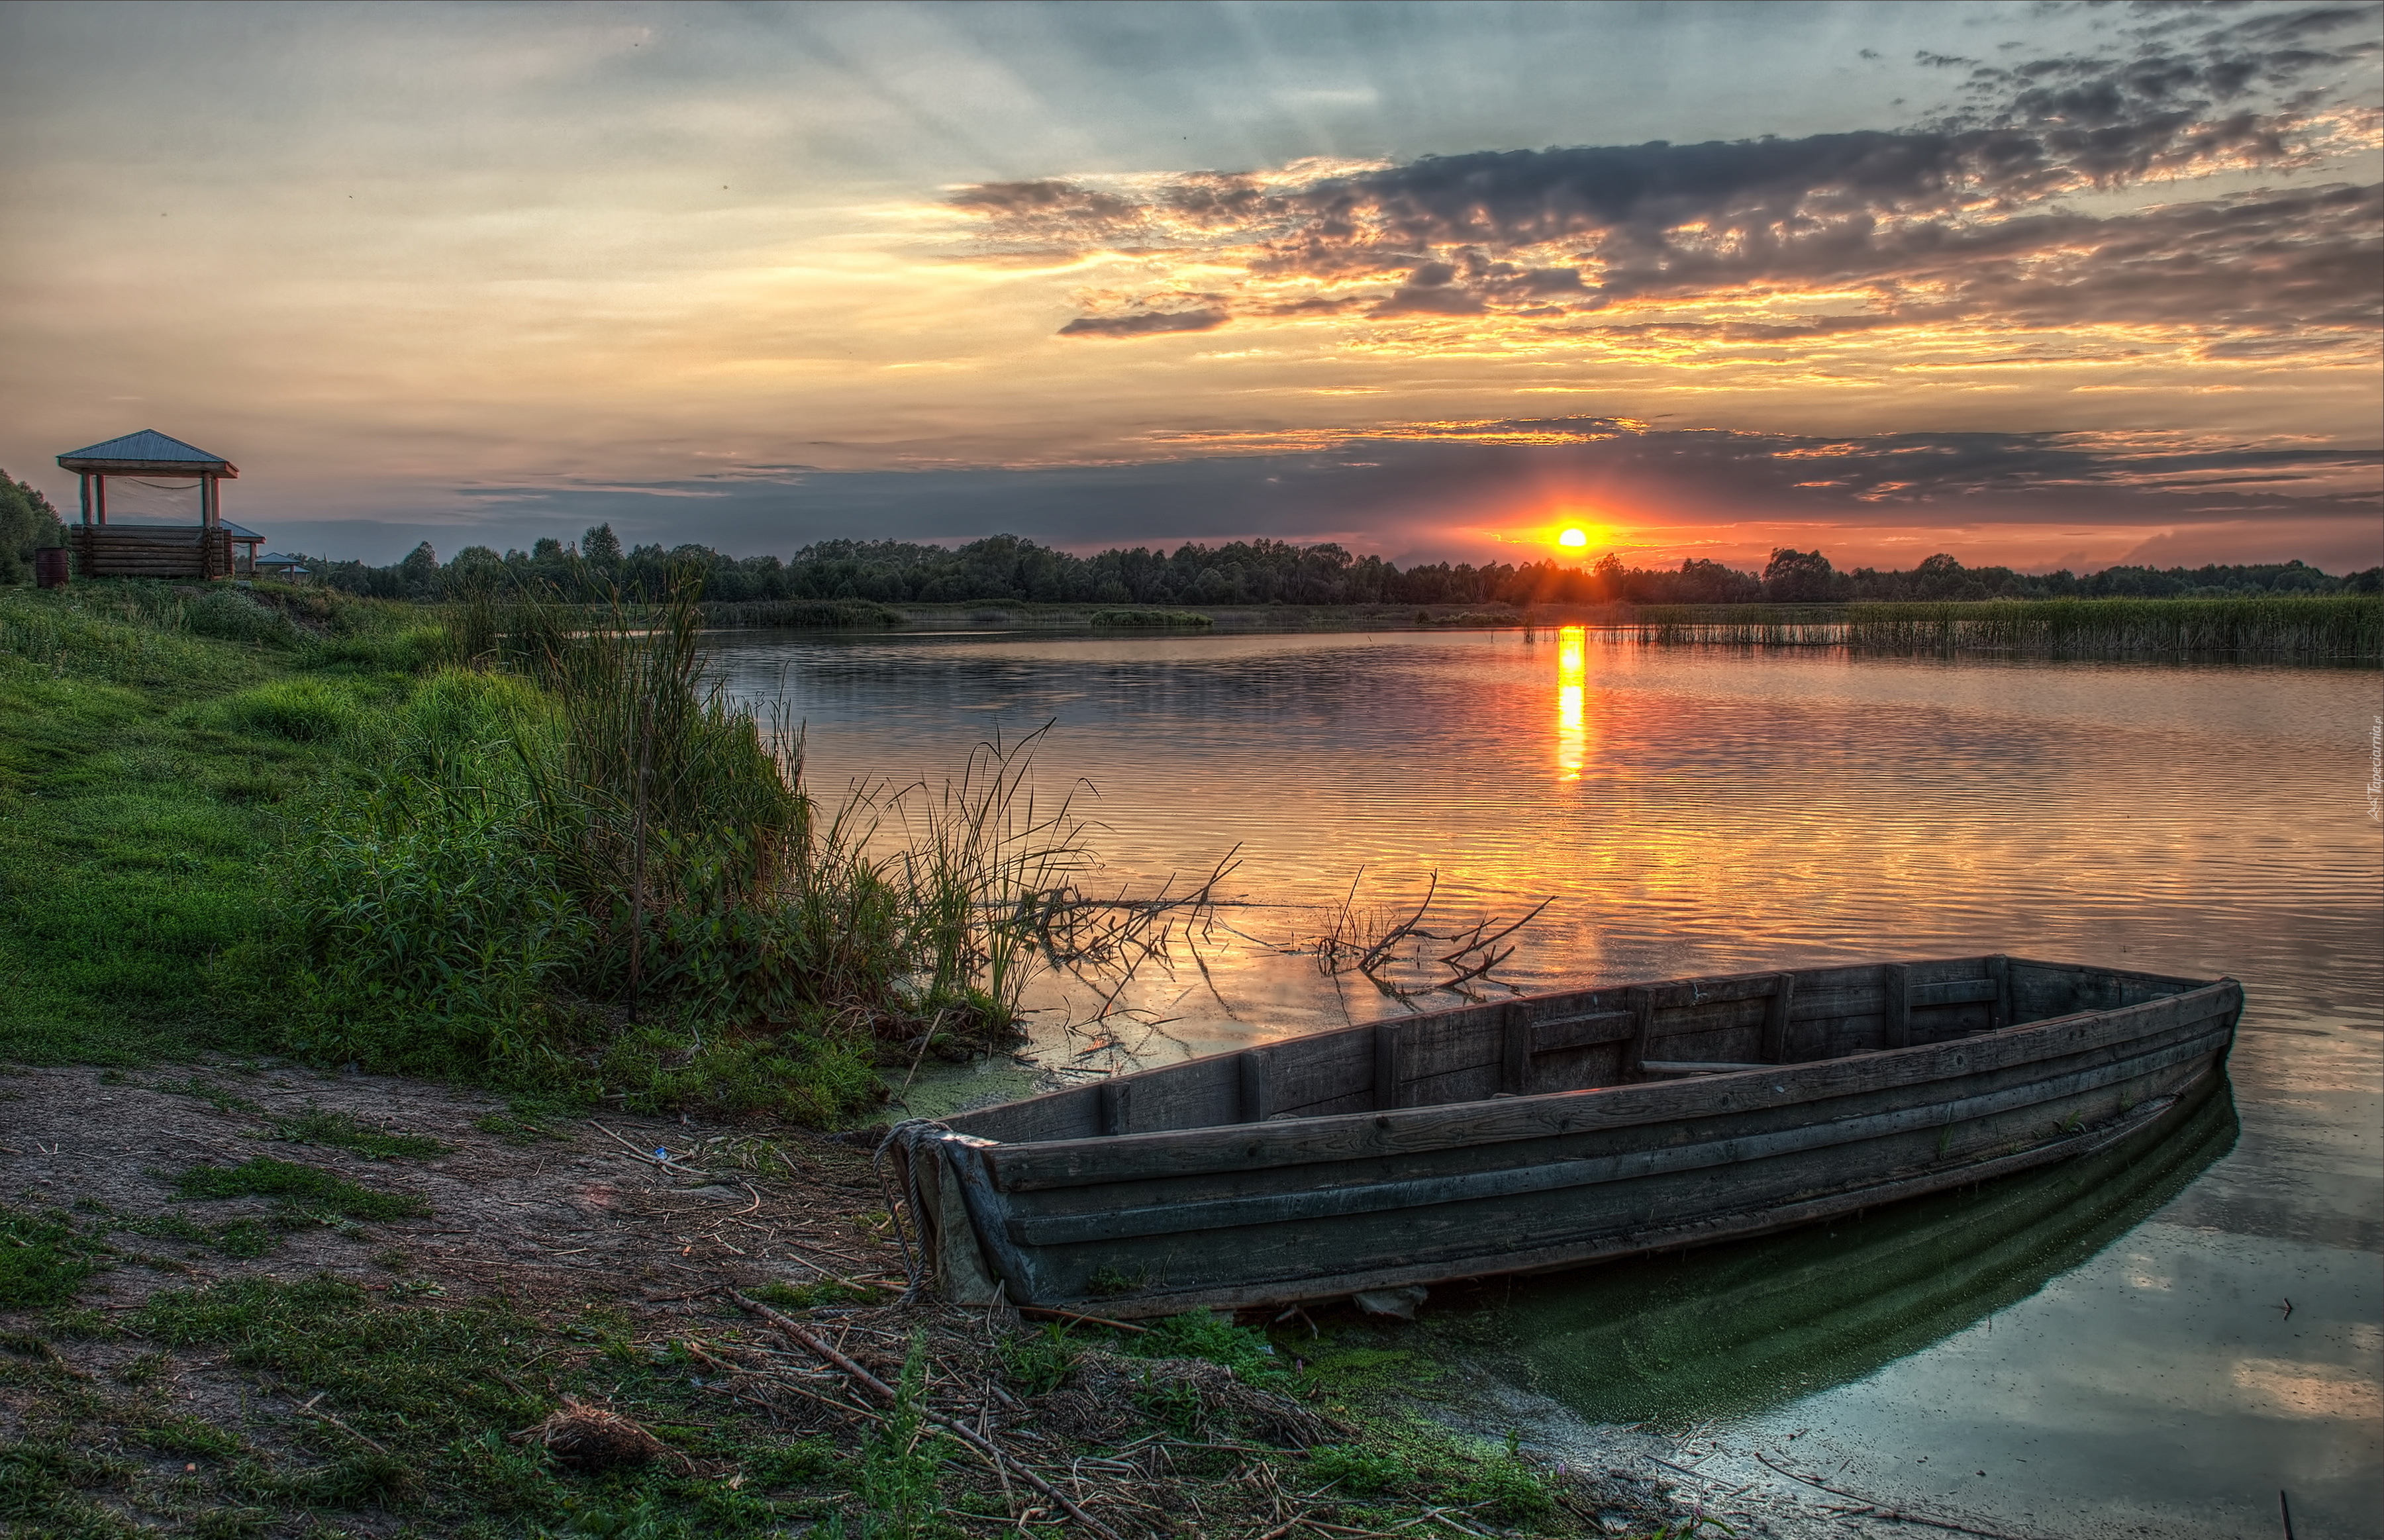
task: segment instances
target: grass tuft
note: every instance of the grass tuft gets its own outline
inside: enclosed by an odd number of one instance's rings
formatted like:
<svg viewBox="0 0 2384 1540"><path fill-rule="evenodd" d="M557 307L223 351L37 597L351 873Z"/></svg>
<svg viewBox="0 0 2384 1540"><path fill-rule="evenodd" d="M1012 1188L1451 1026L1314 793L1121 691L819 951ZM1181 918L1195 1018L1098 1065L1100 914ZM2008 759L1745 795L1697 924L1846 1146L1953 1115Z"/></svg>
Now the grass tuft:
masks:
<svg viewBox="0 0 2384 1540"><path fill-rule="evenodd" d="M187 1199L221 1199L255 1196L279 1198L287 1218L299 1223L328 1217L362 1221L420 1217L430 1213L429 1206L418 1198L367 1187L311 1166L256 1156L231 1168L202 1163L178 1174L172 1180L178 1196Z"/></svg>
<svg viewBox="0 0 2384 1540"><path fill-rule="evenodd" d="M90 1275L102 1266L106 1248L82 1236L63 1214L40 1215L0 1205L0 1309L25 1309L58 1305L71 1299Z"/></svg>
<svg viewBox="0 0 2384 1540"><path fill-rule="evenodd" d="M304 1112L276 1119L274 1128L276 1139L346 1149L371 1159L432 1159L451 1152L454 1147L428 1136L398 1133L361 1121L349 1112L310 1107Z"/></svg>

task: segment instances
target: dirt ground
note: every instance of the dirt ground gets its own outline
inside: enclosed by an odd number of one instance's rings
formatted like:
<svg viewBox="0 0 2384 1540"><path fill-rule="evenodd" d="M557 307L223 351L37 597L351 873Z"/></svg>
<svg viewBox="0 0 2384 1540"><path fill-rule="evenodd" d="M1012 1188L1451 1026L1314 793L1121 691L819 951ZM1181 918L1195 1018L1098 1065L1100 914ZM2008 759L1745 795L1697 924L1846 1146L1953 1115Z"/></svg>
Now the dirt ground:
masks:
<svg viewBox="0 0 2384 1540"><path fill-rule="evenodd" d="M95 1204L133 1221L174 1216L211 1225L267 1215L267 1198L178 1200L171 1177L201 1162L228 1167L258 1156L299 1161L374 1188L416 1196L429 1206L427 1217L298 1229L271 1255L243 1261L161 1236L118 1236L120 1247L171 1266L118 1266L92 1280L80 1302L101 1310L129 1310L159 1287L190 1287L236 1273L297 1279L326 1272L373 1289L462 1296L501 1292L529 1304L607 1298L631 1308L672 1303L714 1285L902 1278L901 1259L866 1151L817 1136L779 1134L769 1139L677 1120L616 1117L548 1124L533 1137L493 1099L399 1078L224 1066L130 1073L75 1068L33 1070L0 1080L0 1191L32 1205L72 1210ZM438 1140L451 1150L425 1159L371 1159L347 1149L277 1138L276 1124L313 1112L344 1112L362 1124ZM476 1125L486 1119L509 1127L516 1142Z"/></svg>
<svg viewBox="0 0 2384 1540"><path fill-rule="evenodd" d="M607 1115L528 1128L497 1099L416 1080L320 1073L289 1065L218 1064L124 1072L82 1067L20 1071L0 1077L0 1194L30 1210L67 1210L85 1224L104 1218L118 1257L81 1288L76 1305L111 1318L137 1308L155 1292L257 1274L292 1282L326 1273L397 1299L498 1296L549 1317L603 1302L665 1334L723 1285L902 1282L902 1258L866 1148L811 1133L754 1134L684 1121ZM1544 1398L1485 1384L1471 1406L1418 1407L1439 1422L1493 1441L1515 1429L1546 1463L1655 1490L1741 1533L1814 1540L1918 1533L1869 1505L1804 1485L1725 1442L1586 1425ZM193 1198L177 1195L175 1177L200 1165L231 1168L257 1157L291 1161L428 1204L422 1217L281 1227L277 1249L236 1257L207 1237L245 1218L264 1226L276 1211L271 1198ZM205 1420L250 1424L251 1388L220 1350L186 1348L172 1355L176 1403ZM326 1112L379 1131L436 1140L444 1151L376 1159L336 1145L291 1138ZM100 1336L58 1344L79 1372L109 1376L136 1356L137 1345ZM0 1437L20 1432L20 1410L0 1394ZM900 1353L866 1351L863 1331L853 1349L890 1374ZM0 1328L31 1328L37 1311L0 1312Z"/></svg>

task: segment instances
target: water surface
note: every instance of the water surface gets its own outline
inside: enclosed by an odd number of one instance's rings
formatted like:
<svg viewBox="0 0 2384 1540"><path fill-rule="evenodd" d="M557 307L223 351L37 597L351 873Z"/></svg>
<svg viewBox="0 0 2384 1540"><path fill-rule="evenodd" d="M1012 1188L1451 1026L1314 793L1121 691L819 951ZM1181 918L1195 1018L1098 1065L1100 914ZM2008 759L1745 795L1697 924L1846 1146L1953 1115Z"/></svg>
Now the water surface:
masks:
<svg viewBox="0 0 2384 1540"><path fill-rule="evenodd" d="M1992 950L2243 981L2249 1001L2225 1097L2167 1141L2091 1172L2052 1173L1850 1225L1465 1297L1465 1323L1543 1391L1597 1419L1706 1420L1795 1447L1872 1496L1975 1513L2036 1532L2274 1534L2277 1490L2290 1488L2303 1534L2367 1533L2384 1504L2384 1216L2378 1128L2384 1112L2384 838L2367 813L2368 734L2384 703L2375 670L1853 658L1842 652L1645 648L1576 631L1161 639L725 637L724 664L740 693L779 698L806 723L810 779L826 795L855 779L944 778L979 740L1058 725L1036 750L1046 801L1074 787L1106 867L1086 880L1143 889L1239 851L1226 925L1136 978L1115 1015L1091 1022L1099 997L1064 980L1037 991L1037 1052L1056 1069L1130 1067L1376 1016L1402 1007L1298 950L1356 881L1359 908L1393 909L1436 875L1445 920L1517 913L1554 898L1500 975L1523 987ZM1745 1334L1729 1324L1752 1279L1814 1279L1804 1307L1766 1285L1771 1328Z"/></svg>

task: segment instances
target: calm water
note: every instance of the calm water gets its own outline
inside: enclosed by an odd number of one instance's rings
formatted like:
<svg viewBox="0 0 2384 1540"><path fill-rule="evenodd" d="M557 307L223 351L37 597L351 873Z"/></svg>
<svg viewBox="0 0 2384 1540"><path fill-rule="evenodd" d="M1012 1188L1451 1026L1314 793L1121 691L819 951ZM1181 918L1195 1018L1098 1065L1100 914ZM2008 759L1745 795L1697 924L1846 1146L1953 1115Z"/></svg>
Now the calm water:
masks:
<svg viewBox="0 0 2384 1540"><path fill-rule="evenodd" d="M1552 904L1501 975L1523 987L1993 950L2242 980L2251 1000L2223 1097L2169 1139L2090 1172L2056 1173L1847 1226L1452 1299L1449 1318L1538 1388L1596 1419L1701 1421L1784 1442L1869 1495L2000 1518L2033 1532L2274 1535L2280 1486L2304 1535L2372 1534L2384 1503L2384 838L2367 813L2368 734L2384 704L2376 671L1918 660L1635 648L1591 633L1100 640L984 636L858 640L738 635L723 644L735 689L784 701L807 724L811 782L826 794L858 777L942 780L980 739L1059 724L1037 749L1036 781L1048 798L1075 786L1111 885L1145 889L1241 851L1223 927L1138 976L1108 1020L1081 985L1039 993L1037 1050L1058 1069L1147 1063L1399 1010L1361 981L1326 979L1296 947L1356 881L1360 910L1413 900L1436 873L1443 922Z"/></svg>

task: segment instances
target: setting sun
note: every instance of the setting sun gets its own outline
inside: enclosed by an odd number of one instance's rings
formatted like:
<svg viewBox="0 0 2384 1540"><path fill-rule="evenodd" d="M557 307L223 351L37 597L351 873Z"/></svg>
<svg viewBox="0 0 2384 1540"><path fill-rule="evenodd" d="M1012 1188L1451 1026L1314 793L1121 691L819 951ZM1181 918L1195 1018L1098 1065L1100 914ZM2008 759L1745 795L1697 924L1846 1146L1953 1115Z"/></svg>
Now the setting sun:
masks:
<svg viewBox="0 0 2384 1540"><path fill-rule="evenodd" d="M1582 549L1587 546L1589 540L1587 533L1580 528L1567 528L1558 537L1558 545L1570 549Z"/></svg>

